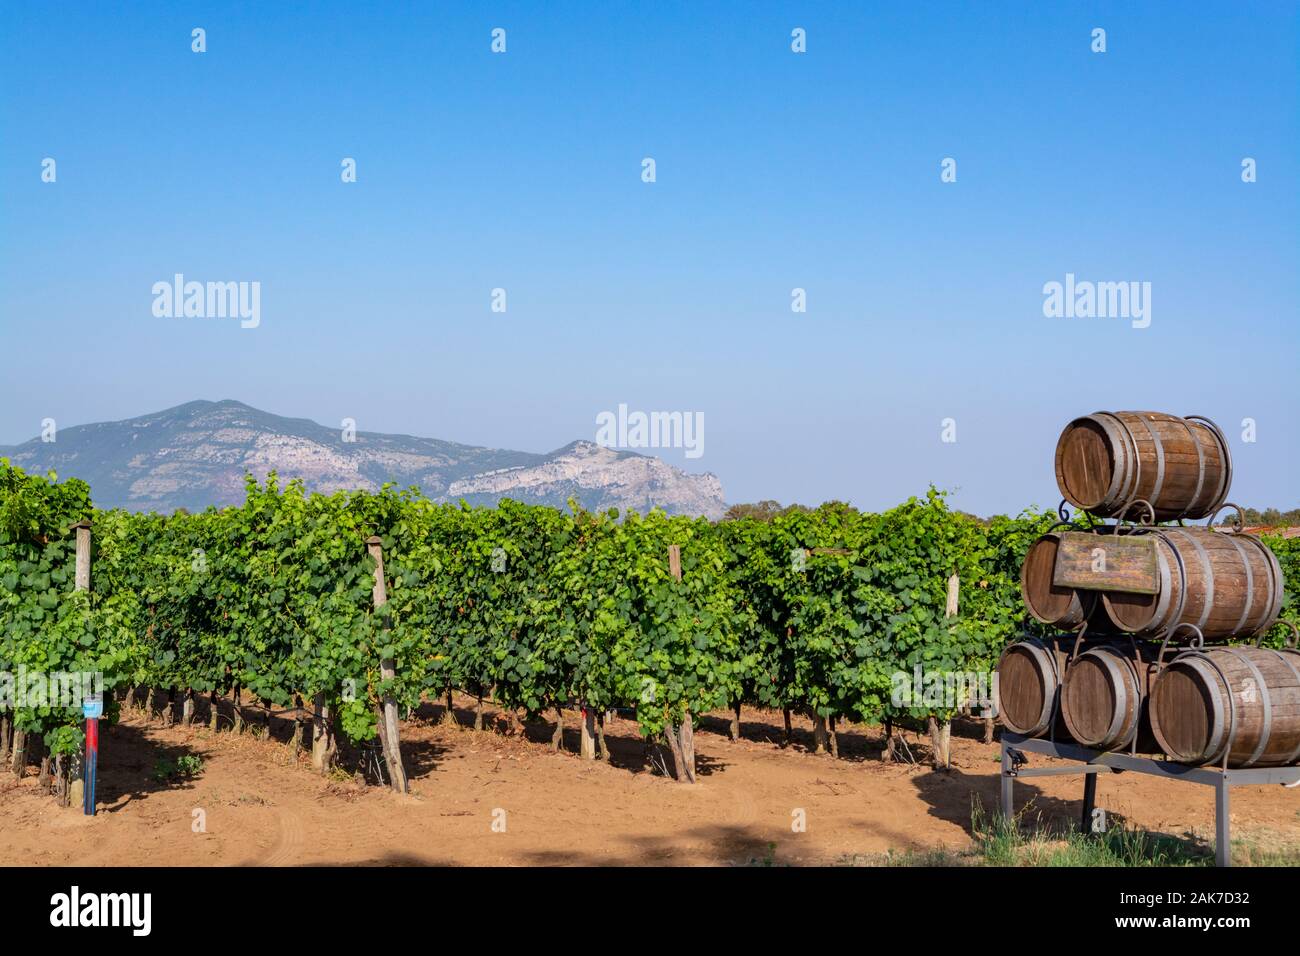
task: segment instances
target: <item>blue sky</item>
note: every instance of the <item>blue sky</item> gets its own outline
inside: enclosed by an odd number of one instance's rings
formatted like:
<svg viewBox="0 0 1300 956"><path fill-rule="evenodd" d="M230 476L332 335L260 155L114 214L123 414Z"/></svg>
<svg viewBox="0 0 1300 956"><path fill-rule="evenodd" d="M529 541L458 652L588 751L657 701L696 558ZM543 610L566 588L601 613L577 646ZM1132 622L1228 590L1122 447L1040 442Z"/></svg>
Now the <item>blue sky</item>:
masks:
<svg viewBox="0 0 1300 956"><path fill-rule="evenodd" d="M34 437L47 416L65 425L134 416L198 398L236 398L278 414L538 452L594 435L596 414L618 408L703 412L704 457L663 454L677 465L718 474L730 501L844 499L882 509L933 484L954 490L958 506L984 513L1057 503L1051 451L1066 420L1099 409L1147 408L1215 417L1234 440L1236 501L1257 506L1298 506L1298 148L1296 4L1075 4L1067 3L875 4L348 4L8 4L0 12L0 444ZM151 286L180 272L190 279L260 281L262 324L153 317ZM1150 328L1119 319L1044 318L1042 286L1065 278L1152 283ZM341 158L357 159L358 182L340 182ZM1239 442L1243 417L1258 421L1258 442ZM792 288L807 289L808 312L791 313ZM57 183L41 182L42 158L57 159ZM507 289L507 313L489 310L494 287ZM207 30L207 53L190 51L192 28ZM1241 182L1242 158L1257 160L1258 182ZM507 53L489 51L494 27L506 29ZM957 160L957 182L939 181L944 157ZM807 53L790 51L793 28L807 30ZM1092 28L1106 29L1106 53L1090 51ZM657 182L641 182L642 158L656 159ZM957 420L957 443L939 440L946 417Z"/></svg>

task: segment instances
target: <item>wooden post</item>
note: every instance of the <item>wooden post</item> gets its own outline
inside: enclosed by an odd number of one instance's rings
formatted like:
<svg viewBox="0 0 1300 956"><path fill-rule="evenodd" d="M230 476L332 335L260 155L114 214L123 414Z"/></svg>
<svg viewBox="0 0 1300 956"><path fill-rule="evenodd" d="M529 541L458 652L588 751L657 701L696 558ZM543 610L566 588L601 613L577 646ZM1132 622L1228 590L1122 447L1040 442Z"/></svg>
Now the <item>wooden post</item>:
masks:
<svg viewBox="0 0 1300 956"><path fill-rule="evenodd" d="M582 716L580 747L580 754L583 760L596 760L596 740L595 709L584 703L581 710Z"/></svg>
<svg viewBox="0 0 1300 956"><path fill-rule="evenodd" d="M950 764L950 743L951 721L947 720L940 722L931 716L929 720L929 727L934 753L934 762L936 767L948 768ZM957 616L959 607L960 578L954 569L947 582L947 591L945 613L945 618L953 618Z"/></svg>
<svg viewBox="0 0 1300 956"><path fill-rule="evenodd" d="M826 753L828 749L827 719L819 714L814 714L813 717L814 754L822 755Z"/></svg>
<svg viewBox="0 0 1300 956"><path fill-rule="evenodd" d="M563 713L561 708L558 703L555 708L556 714L556 724L552 738L552 749L558 753L563 747Z"/></svg>
<svg viewBox="0 0 1300 956"><path fill-rule="evenodd" d="M33 757L39 758L38 788L47 793L52 792L52 767L51 758L48 750L45 746L43 735L33 735L32 742Z"/></svg>
<svg viewBox="0 0 1300 956"><path fill-rule="evenodd" d="M676 765L676 775L679 782L694 783L696 778L696 767L692 715L688 704L684 709L683 720L679 727L668 727L668 733L677 737L677 745L673 749ZM675 544L668 547L669 570L674 579L679 582L682 580L681 553L680 546Z"/></svg>
<svg viewBox="0 0 1300 956"><path fill-rule="evenodd" d="M293 735L291 741L291 750L292 760L296 763L303 746L304 724L302 715L303 707L303 701L301 695L295 694L294 701L293 728Z"/></svg>
<svg viewBox="0 0 1300 956"><path fill-rule="evenodd" d="M685 781L692 784L696 782L696 763L693 730L693 718L690 710L688 706L684 710L684 718L680 730L681 746L683 761L683 768L685 775Z"/></svg>
<svg viewBox="0 0 1300 956"><path fill-rule="evenodd" d="M71 525L69 529L75 531L75 565L74 586L77 591L89 591L91 587L91 523L83 519ZM84 762L81 752L72 755L69 767L68 802L71 807L84 807Z"/></svg>
<svg viewBox="0 0 1300 956"><path fill-rule="evenodd" d="M608 748L604 733L604 728L606 720L606 714L600 714L597 719L596 724L596 731L598 747L598 752L597 759L608 762L610 759Z"/></svg>
<svg viewBox="0 0 1300 956"><path fill-rule="evenodd" d="M89 590L91 585L91 525L89 521L82 520L70 526L70 530L75 530L76 544L75 571L74 585L76 590Z"/></svg>
<svg viewBox="0 0 1300 956"><path fill-rule="evenodd" d="M244 725L242 709L242 694L240 685L236 683L233 687L232 692L233 716L233 725L232 732L236 735L242 734Z"/></svg>
<svg viewBox="0 0 1300 956"><path fill-rule="evenodd" d="M389 694L382 702L381 722L384 732L381 736L384 745L386 760L393 789L405 794L409 788L400 750L400 741L398 729L398 707L395 699ZM387 603L386 587L383 568L382 539L378 536L371 536L366 542L369 553L375 562L375 581L373 589L373 603L376 610ZM386 681L395 678L395 666L393 660L380 660L381 677Z"/></svg>
<svg viewBox="0 0 1300 956"><path fill-rule="evenodd" d="M325 695L322 691L313 697L312 745L312 766L323 775L328 775L335 750L332 732L332 714Z"/></svg>
<svg viewBox="0 0 1300 956"><path fill-rule="evenodd" d="M666 721L664 732L673 760L673 769L674 779L680 782L687 782L685 774L686 763L681 744L679 729Z"/></svg>
<svg viewBox="0 0 1300 956"><path fill-rule="evenodd" d="M946 721L941 722L931 715L928 719L928 729L934 754L934 767L939 768L947 768L950 763L950 722Z"/></svg>
<svg viewBox="0 0 1300 956"><path fill-rule="evenodd" d="M55 758L54 767L54 775L55 791L58 805L62 807L68 807L69 785L67 774L67 763L65 755L60 754Z"/></svg>
<svg viewBox="0 0 1300 956"><path fill-rule="evenodd" d="M11 756L11 771L20 779L24 776L27 762L27 736L26 732L15 728L13 732L13 738Z"/></svg>
<svg viewBox="0 0 1300 956"><path fill-rule="evenodd" d="M945 617L956 617L959 610L959 601L960 579L955 570L947 581L947 597ZM994 717L989 712L983 716L984 730L984 743L989 744L993 743L994 731Z"/></svg>

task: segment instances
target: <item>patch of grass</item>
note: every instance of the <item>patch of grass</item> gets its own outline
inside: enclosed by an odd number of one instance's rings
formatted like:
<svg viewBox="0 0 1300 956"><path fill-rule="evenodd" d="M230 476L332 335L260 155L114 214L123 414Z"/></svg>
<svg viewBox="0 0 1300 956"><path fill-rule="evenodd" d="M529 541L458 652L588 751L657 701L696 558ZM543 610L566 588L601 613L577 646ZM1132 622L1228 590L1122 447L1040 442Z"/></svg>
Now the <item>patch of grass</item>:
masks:
<svg viewBox="0 0 1300 956"><path fill-rule="evenodd" d="M981 865L982 859L976 850L952 850L940 847L929 849L920 849L890 850L884 853L874 854L855 854L844 857L837 861L837 865L864 867L967 867Z"/></svg>
<svg viewBox="0 0 1300 956"><path fill-rule="evenodd" d="M201 772L203 764L202 758L195 754L185 754L173 760L165 757L158 759L152 772L152 778L158 782L169 782L174 780L191 778L196 776Z"/></svg>
<svg viewBox="0 0 1300 956"><path fill-rule="evenodd" d="M1232 840L1232 860L1234 865L1262 867L1300 866L1300 847L1284 842L1285 838L1279 835L1267 834L1254 834ZM1267 840L1267 845L1261 845L1260 839Z"/></svg>
<svg viewBox="0 0 1300 956"><path fill-rule="evenodd" d="M972 830L983 865L993 866L1140 867L1201 866L1213 865L1213 852L1210 846L1194 838L1182 838L1118 825L1101 834L1084 833L1071 826L1046 826L1022 827L1022 819L1028 808L1010 822L1000 815L987 815L976 800L972 808Z"/></svg>
<svg viewBox="0 0 1300 956"><path fill-rule="evenodd" d="M772 867L782 865L777 863L775 859L776 847L776 842L769 842L763 857L751 857L749 861L743 865L754 867Z"/></svg>
<svg viewBox="0 0 1300 956"><path fill-rule="evenodd" d="M1182 836L1154 833L1120 824L1101 834L1086 834L1071 826L1025 822L1031 808L1027 807L1012 821L986 813L976 798L972 806L971 831L974 846L964 849L941 848L893 850L880 854L856 854L839 859L839 865L893 867L1139 867L1214 866L1213 843L1193 833ZM1300 848L1266 833L1235 838L1232 847L1233 864L1249 866L1300 866Z"/></svg>

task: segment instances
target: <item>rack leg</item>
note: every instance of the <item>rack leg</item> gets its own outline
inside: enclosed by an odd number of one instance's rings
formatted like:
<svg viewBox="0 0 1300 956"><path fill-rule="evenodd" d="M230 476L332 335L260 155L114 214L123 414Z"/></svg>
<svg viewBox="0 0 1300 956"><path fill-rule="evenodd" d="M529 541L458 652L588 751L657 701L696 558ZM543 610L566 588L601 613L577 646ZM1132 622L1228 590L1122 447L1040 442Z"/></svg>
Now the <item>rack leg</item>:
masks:
<svg viewBox="0 0 1300 956"><path fill-rule="evenodd" d="M1090 833L1093 829L1093 818L1096 800L1097 773L1085 773L1085 780L1081 827L1082 833Z"/></svg>
<svg viewBox="0 0 1300 956"><path fill-rule="evenodd" d="M1007 745L1004 741L1001 745L1001 808L1004 819L1009 823L1014 817L1013 789L1014 785L1014 778L1011 774L1012 764L1010 753Z"/></svg>
<svg viewBox="0 0 1300 956"><path fill-rule="evenodd" d="M1223 867L1231 866L1230 826L1229 822L1230 804L1230 786L1225 776L1217 781L1215 786L1216 794L1215 855L1216 866Z"/></svg>

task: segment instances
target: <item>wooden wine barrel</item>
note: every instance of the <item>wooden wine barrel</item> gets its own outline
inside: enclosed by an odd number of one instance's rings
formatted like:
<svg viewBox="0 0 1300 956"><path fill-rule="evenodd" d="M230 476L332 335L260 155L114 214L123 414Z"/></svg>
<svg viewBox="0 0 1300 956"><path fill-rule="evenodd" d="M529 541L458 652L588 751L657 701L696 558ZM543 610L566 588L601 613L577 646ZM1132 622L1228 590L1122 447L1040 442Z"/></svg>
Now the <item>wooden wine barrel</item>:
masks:
<svg viewBox="0 0 1300 956"><path fill-rule="evenodd" d="M1142 644L1143 656L1140 661L1131 642L1116 642L1088 648L1071 661L1062 681L1060 704L1063 721L1071 736L1085 746L1104 751L1129 747L1144 727L1144 705L1150 685L1151 662L1155 659L1155 649ZM1152 750L1148 734L1142 734L1141 749Z"/></svg>
<svg viewBox="0 0 1300 956"><path fill-rule="evenodd" d="M1073 420L1062 432L1056 449L1055 462L1058 485L1066 501L1099 517L1117 517L1130 502L1143 498L1153 506L1156 521L1204 518L1216 512L1226 500L1232 477L1231 453L1219 428L1209 421L1154 412L1100 412Z"/></svg>
<svg viewBox="0 0 1300 956"><path fill-rule="evenodd" d="M1096 603L1097 593L1053 585L1053 575L1060 538L1056 532L1050 532L1037 539L1028 549L1021 573L1022 597L1031 615L1041 622L1064 629L1075 628L1090 616Z"/></svg>
<svg viewBox="0 0 1300 956"><path fill-rule="evenodd" d="M1172 759L1189 764L1221 763L1226 753L1228 767L1279 766L1294 764L1300 759L1300 653L1245 646L1210 648L1186 651L1169 663L1154 681L1148 706L1153 733L1161 749Z"/></svg>
<svg viewBox="0 0 1300 956"><path fill-rule="evenodd" d="M1185 622L1197 626L1207 641L1251 637L1271 627L1277 621L1283 597L1283 580L1277 557L1257 537L1190 527L1172 527L1150 532L1157 540L1157 593L1153 595L1106 592L1102 600L1108 616L1119 630L1142 635L1157 635Z"/></svg>
<svg viewBox="0 0 1300 956"><path fill-rule="evenodd" d="M1004 650L997 667L995 696L998 714L1005 726L1016 733L1031 737L1046 733L1057 720L1060 679L1064 671L1074 639L1073 634L1054 639L1031 638L1011 645Z"/></svg>

